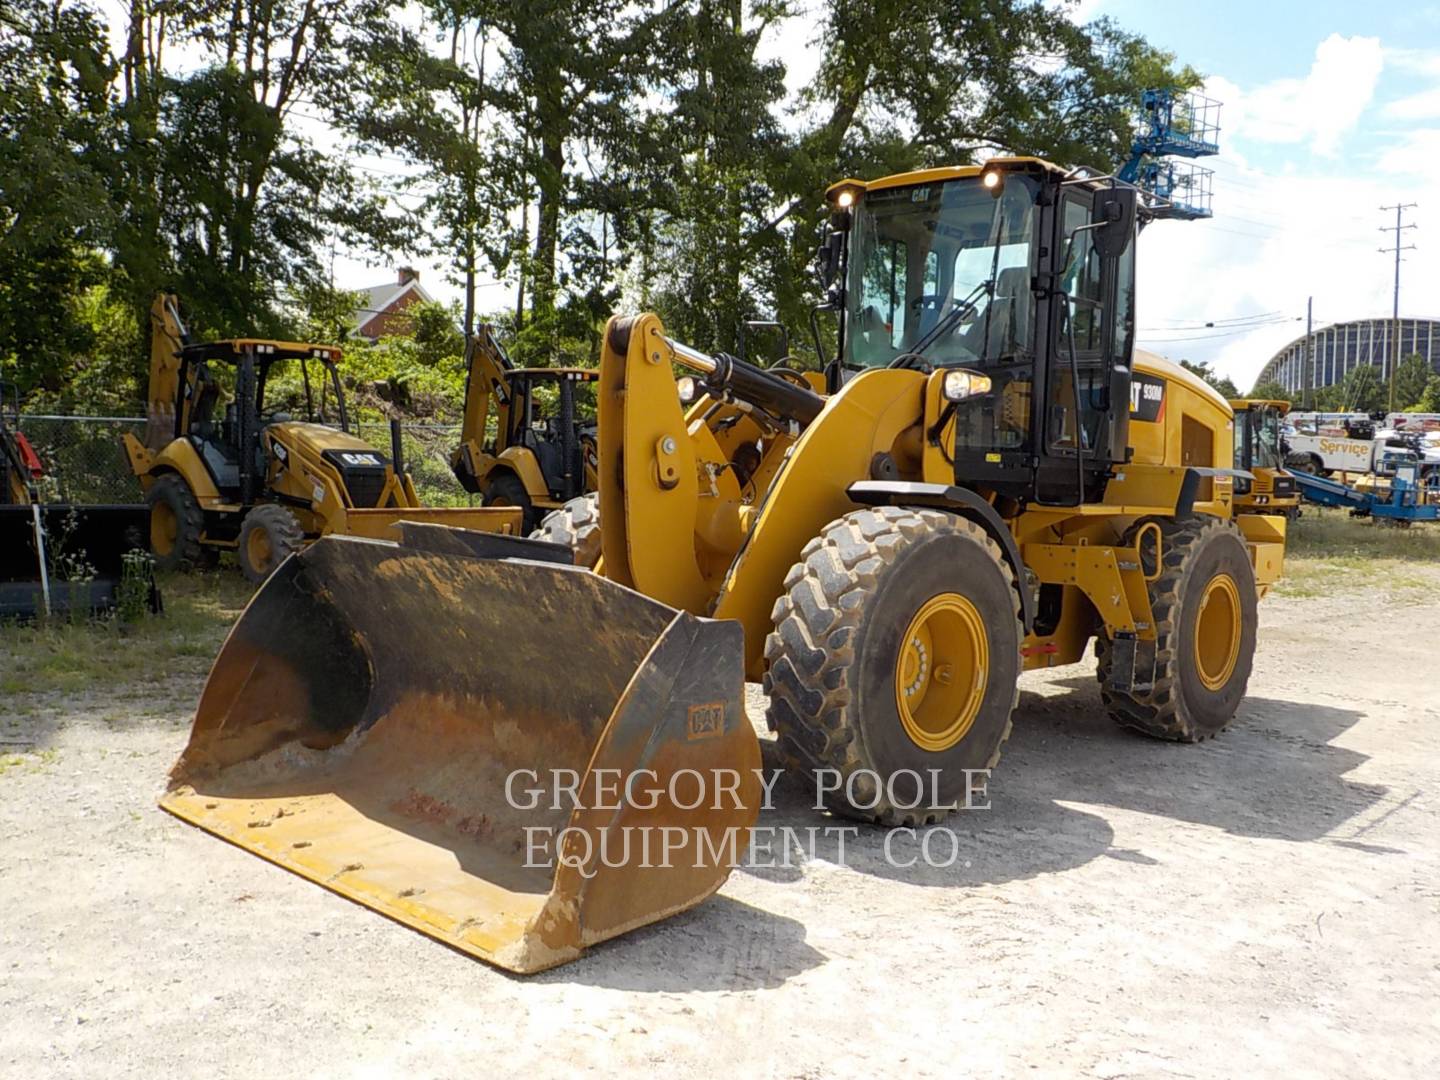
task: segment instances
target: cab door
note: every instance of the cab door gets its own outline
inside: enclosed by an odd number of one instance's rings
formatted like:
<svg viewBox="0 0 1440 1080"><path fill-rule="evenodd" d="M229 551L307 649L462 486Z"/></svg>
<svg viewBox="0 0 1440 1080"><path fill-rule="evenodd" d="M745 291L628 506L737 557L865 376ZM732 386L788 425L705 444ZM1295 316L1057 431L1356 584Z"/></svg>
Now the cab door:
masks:
<svg viewBox="0 0 1440 1080"><path fill-rule="evenodd" d="M1041 502L1072 503L1085 500L1084 488L1113 464L1127 460L1132 377L1135 244L1132 240L1116 253L1113 234L1108 244L1100 237L1104 208L1097 216L1096 193L1073 186L1064 190L1055 212L1055 292L1052 310L1041 463L1036 476L1036 495Z"/></svg>

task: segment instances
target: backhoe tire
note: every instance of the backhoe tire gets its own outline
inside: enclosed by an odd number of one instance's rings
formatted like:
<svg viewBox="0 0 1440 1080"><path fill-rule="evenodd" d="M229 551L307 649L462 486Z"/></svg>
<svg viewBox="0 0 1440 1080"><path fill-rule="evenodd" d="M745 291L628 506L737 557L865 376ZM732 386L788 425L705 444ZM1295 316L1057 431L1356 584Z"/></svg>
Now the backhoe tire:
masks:
<svg viewBox="0 0 1440 1080"><path fill-rule="evenodd" d="M852 512L832 522L802 549L802 559L787 574L765 647L769 726L777 733L780 756L787 766L814 775L817 795L836 814L891 826L931 824L986 786L979 771L993 768L1010 729L1021 667L1019 601L1011 571L997 545L973 521L932 509L880 507Z"/></svg>
<svg viewBox="0 0 1440 1080"><path fill-rule="evenodd" d="M280 504L264 504L252 508L246 515L241 525L237 554L242 571L248 580L256 584L262 583L288 556L302 547L305 539L302 527L292 512Z"/></svg>
<svg viewBox="0 0 1440 1080"><path fill-rule="evenodd" d="M593 569L599 561L601 550L601 536L597 493L591 493L568 501L559 508L546 515L538 528L529 534L531 538L563 544L570 547L574 553L576 565Z"/></svg>
<svg viewBox="0 0 1440 1080"><path fill-rule="evenodd" d="M493 474L486 482L481 504L487 507L518 507L522 512L522 533L536 529L540 523L540 511L535 507L525 486L518 476L508 471L501 471Z"/></svg>
<svg viewBox="0 0 1440 1080"><path fill-rule="evenodd" d="M150 517L150 546L157 568L167 571L191 569L204 563L206 551L202 542L204 530L204 514L195 496L182 476L173 472L157 477L145 495Z"/></svg>
<svg viewBox="0 0 1440 1080"><path fill-rule="evenodd" d="M1156 635L1156 662L1151 689L1124 693L1110 687L1111 653L1104 635L1097 639L1098 675L1106 708L1117 723L1157 738L1192 743L1214 737L1231 722L1245 694L1252 668L1256 639L1256 584L1245 541L1234 524L1206 514L1180 520L1159 520L1163 536L1160 576L1148 586ZM1133 543L1134 529L1124 542ZM1154 574L1153 563L1144 568Z"/></svg>

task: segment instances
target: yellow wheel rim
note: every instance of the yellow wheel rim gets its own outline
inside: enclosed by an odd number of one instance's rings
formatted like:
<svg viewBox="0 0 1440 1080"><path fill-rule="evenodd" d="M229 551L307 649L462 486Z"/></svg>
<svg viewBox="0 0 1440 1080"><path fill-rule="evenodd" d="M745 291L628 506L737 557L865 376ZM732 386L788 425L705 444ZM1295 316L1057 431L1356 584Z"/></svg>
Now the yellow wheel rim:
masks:
<svg viewBox="0 0 1440 1080"><path fill-rule="evenodd" d="M901 641L895 672L896 705L905 733L915 745L929 752L942 752L958 744L970 730L983 700L988 680L989 653L987 633L979 612L969 600L957 593L943 593L928 600L912 619Z"/></svg>
<svg viewBox="0 0 1440 1080"><path fill-rule="evenodd" d="M1218 690L1226 684L1233 672L1240 653L1241 629L1241 609L1239 589L1229 574L1219 574L1208 582L1202 595L1196 621L1194 640L1195 663L1202 684L1209 690Z"/></svg>
<svg viewBox="0 0 1440 1080"><path fill-rule="evenodd" d="M152 551L158 556L164 557L172 553L176 544L178 533L178 520L173 510L168 504L158 501L151 507L150 524L150 538Z"/></svg>
<svg viewBox="0 0 1440 1080"><path fill-rule="evenodd" d="M273 551L269 536L266 530L262 528L256 528L250 532L246 542L247 554L251 567L257 570L263 570L269 567Z"/></svg>

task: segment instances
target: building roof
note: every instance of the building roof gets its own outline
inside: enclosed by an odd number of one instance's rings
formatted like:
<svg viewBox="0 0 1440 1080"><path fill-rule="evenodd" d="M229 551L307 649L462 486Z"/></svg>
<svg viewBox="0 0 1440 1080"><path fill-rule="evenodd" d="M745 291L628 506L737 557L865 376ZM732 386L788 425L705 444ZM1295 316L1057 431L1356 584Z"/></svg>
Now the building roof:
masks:
<svg viewBox="0 0 1440 1080"><path fill-rule="evenodd" d="M1348 342L1350 330L1356 331L1356 350L1342 348L1340 357L1331 356L1329 367L1336 378L1325 380L1317 372L1311 385L1320 386L1338 383L1344 372L1362 362L1384 367L1392 348L1389 336L1395 320L1389 315L1347 320L1315 326L1310 334L1301 334L1276 351L1259 372L1253 385L1257 387L1269 381L1278 381L1292 389L1300 389L1305 372L1296 367L1305 356L1307 341L1314 339L1313 358L1319 367L1320 354L1330 355L1326 343L1343 339ZM1440 318L1402 314L1400 318L1402 347L1407 355L1413 350L1405 347L1406 342L1440 370ZM1363 353L1359 346L1361 332L1365 334Z"/></svg>
<svg viewBox="0 0 1440 1080"><path fill-rule="evenodd" d="M415 293L414 302L434 302L434 298L426 291L417 276L401 284L393 281L356 290L365 295L362 304L352 315L357 333L376 317L390 312L408 293Z"/></svg>

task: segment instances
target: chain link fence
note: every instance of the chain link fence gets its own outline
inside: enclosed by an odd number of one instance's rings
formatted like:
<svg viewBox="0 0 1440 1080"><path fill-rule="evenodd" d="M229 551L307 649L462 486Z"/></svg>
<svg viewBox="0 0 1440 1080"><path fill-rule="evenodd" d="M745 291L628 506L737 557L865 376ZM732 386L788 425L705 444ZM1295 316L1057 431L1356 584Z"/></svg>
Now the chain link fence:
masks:
<svg viewBox="0 0 1440 1080"><path fill-rule="evenodd" d="M410 473L422 504L429 506L467 506L480 504L480 496L467 493L459 484L450 466L450 456L460 442L460 424L402 424L402 449L405 468ZM356 435L371 446L389 456L391 452L391 433L388 421L372 422L365 421L352 425Z"/></svg>
<svg viewBox="0 0 1440 1080"><path fill-rule="evenodd" d="M45 469L40 494L46 502L97 503L139 503L143 497L141 486L132 472L120 441L126 432L144 440L145 418L21 415L17 426L34 448ZM460 425L419 423L402 425L402 444L406 468L410 471L422 503L437 506L479 505L479 498L464 491L455 479L449 464L450 454L458 444ZM352 424L356 435L388 456L392 447L388 421Z"/></svg>
<svg viewBox="0 0 1440 1080"><path fill-rule="evenodd" d="M133 475L121 443L122 435L128 432L143 440L146 420L138 417L88 417L37 415L21 415L16 426L32 445L45 470L39 485L41 498L47 502L98 504L137 503L143 498L139 480Z"/></svg>

